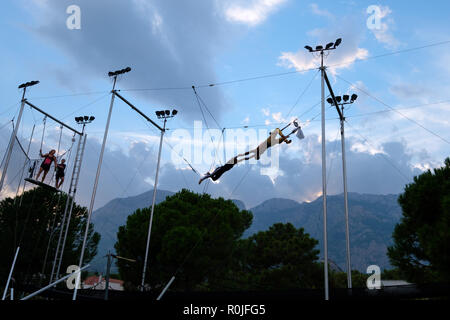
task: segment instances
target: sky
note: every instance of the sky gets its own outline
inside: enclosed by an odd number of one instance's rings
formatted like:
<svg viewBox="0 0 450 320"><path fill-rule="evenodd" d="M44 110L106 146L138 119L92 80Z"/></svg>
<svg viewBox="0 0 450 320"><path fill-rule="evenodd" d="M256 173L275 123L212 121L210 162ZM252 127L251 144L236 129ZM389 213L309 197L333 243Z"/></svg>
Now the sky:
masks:
<svg viewBox="0 0 450 320"><path fill-rule="evenodd" d="M1 2L0 35L3 44L0 61L4 76L0 77L0 150L4 155L11 132L11 119L16 119L22 92L16 87L23 82L39 79L40 84L29 89L26 96L29 101L72 127L80 129L74 120L74 116L91 115L97 118L86 127L87 142L76 201L87 206L90 200L111 98L112 81L107 72L130 67L132 71L119 77L116 87L123 96L159 124L154 112L158 110L177 109L179 114L168 120L164 139L158 188L172 191L186 188L220 197L242 200L249 209L270 198L289 198L300 202L314 200L322 194L320 100L321 94L320 59L303 49L305 45L325 45L342 37L342 43L334 50L328 51L324 62L334 93L340 95L357 93L358 99L346 108L345 140L349 191L378 194L398 193L422 171L441 166L449 153L450 97L448 87L450 72L449 1L433 1L433 6L424 1L354 1L234 0L225 1L121 0L17 0ZM97 195L94 207L98 208L115 198L137 195L153 188L160 132L117 98L114 105ZM215 182L198 185L199 176L221 164L233 155L256 147L274 128L286 125L297 117L306 138L273 148L257 162L241 163ZM343 193L342 180L341 145L337 111L326 102L327 192L331 194ZM18 133L18 139L26 148L34 125L35 129L30 149L30 158L37 158L43 130L43 116L26 106ZM15 194L23 156L15 152L7 176L7 184L1 196ZM56 149L60 131L57 123L47 120L42 150ZM70 150L72 133L64 128L62 134L60 154ZM79 17L69 8L74 5L80 9Z"/></svg>

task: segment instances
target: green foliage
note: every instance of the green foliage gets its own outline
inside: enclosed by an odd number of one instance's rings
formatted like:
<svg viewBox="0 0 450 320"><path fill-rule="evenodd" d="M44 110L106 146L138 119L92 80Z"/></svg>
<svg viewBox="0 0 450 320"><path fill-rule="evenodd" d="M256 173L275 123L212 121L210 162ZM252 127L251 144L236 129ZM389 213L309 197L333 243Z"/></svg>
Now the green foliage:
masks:
<svg viewBox="0 0 450 320"><path fill-rule="evenodd" d="M259 232L246 239L240 240L239 245L235 254L233 267L228 273L228 278L234 280L227 283L229 286L235 281L235 286L243 290L270 290L300 288L316 288L321 286L323 282L323 276L320 265L317 262L319 251L313 248L319 243L304 232L303 228L296 229L292 224L275 223L268 230Z"/></svg>
<svg viewBox="0 0 450 320"><path fill-rule="evenodd" d="M67 198L66 194L56 194L39 187L23 193L21 200L19 195L16 199L6 198L0 202L0 254L4 263L0 263L0 278L6 280L17 246L21 246L14 272L14 278L19 283L27 282L34 278L40 278L39 274L43 271L46 276L50 274L60 229L56 227L61 223ZM86 225L87 209L74 204L73 211L64 253L61 272L65 274L65 268L69 265L78 263ZM92 223L89 228L89 242L85 251L84 261L88 262L95 256L98 243L101 235L94 233ZM47 259L44 264L47 248L49 248Z"/></svg>
<svg viewBox="0 0 450 320"><path fill-rule="evenodd" d="M177 270L177 279L171 289L181 288L187 290L193 289L205 283L214 283L232 264L232 253L236 246L238 240L250 225L252 220L252 214L244 210L240 211L231 200L213 199L207 194L199 195L184 189L175 195L167 197L165 201L155 206L154 217L152 228L146 282L153 287L164 286ZM120 227L117 236L118 240L114 247L118 255L137 260L134 264L124 260L117 261L121 277L126 283L127 288L135 288L140 284L145 252L150 215L150 207L136 211L128 217L126 225Z"/></svg>
<svg viewBox="0 0 450 320"><path fill-rule="evenodd" d="M342 272L330 271L329 274L330 288L347 288L347 274L346 272ZM369 275L362 273L357 270L352 270L351 274L352 282L352 288L366 288L366 282ZM383 277L380 278L383 279Z"/></svg>
<svg viewBox="0 0 450 320"><path fill-rule="evenodd" d="M388 255L392 265L398 268L400 272L406 276L408 281L418 283L436 281L450 281L450 167L450 158L446 158L444 167L428 171L414 178L414 182L406 186L404 193L397 199L402 208L403 214L401 221L396 226L393 234L394 244L388 248Z"/></svg>

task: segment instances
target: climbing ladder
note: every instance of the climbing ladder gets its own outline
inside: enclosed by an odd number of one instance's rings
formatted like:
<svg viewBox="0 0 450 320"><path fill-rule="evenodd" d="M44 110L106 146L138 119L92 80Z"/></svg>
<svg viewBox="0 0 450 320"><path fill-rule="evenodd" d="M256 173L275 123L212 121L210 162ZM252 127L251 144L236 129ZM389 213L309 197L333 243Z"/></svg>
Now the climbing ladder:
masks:
<svg viewBox="0 0 450 320"><path fill-rule="evenodd" d="M65 208L63 218L60 227L59 237L54 259L50 279L50 283L57 279L60 273L61 263L62 262L65 244L67 237L75 197L83 158L87 136L85 134L80 137L78 144L77 151L74 162L73 171L71 178L68 195Z"/></svg>

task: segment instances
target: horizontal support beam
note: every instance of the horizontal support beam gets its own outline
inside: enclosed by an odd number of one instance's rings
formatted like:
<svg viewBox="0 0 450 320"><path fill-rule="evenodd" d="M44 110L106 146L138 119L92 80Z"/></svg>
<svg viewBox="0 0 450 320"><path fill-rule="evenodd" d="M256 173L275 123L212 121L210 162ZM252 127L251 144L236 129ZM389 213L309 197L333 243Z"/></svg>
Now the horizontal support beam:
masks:
<svg viewBox="0 0 450 320"><path fill-rule="evenodd" d="M340 118L340 120L344 120L344 117L340 109L339 110L339 105L337 101L333 91L331 85L329 81L325 69L324 72L324 77L328 88L334 104L336 108Z"/></svg>
<svg viewBox="0 0 450 320"><path fill-rule="evenodd" d="M34 105L25 99L24 100L24 101L26 104L34 109L39 112L63 126L75 133L81 136L83 135L82 133L76 130L64 123L50 115Z"/></svg>
<svg viewBox="0 0 450 320"><path fill-rule="evenodd" d="M114 90L113 89L113 94L114 94L124 102L127 104L134 110L151 123L161 131L165 131L166 130L162 128L156 123L152 120L146 115L138 109L131 103Z"/></svg>

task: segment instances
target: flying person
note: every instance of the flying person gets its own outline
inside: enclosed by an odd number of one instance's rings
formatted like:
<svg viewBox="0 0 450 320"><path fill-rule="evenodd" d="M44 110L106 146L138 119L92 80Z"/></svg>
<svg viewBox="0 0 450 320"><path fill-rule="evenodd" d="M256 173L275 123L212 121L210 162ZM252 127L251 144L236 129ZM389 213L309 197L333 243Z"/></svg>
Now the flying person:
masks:
<svg viewBox="0 0 450 320"><path fill-rule="evenodd" d="M237 155L222 166L218 167L211 173L206 173L204 177L199 180L199 185L206 179L211 178L214 182L221 177L221 175L232 168L236 164L242 161L251 159L252 158L259 160L261 155L269 148L278 144L284 143L289 144L293 141L289 139L290 135L297 132L297 137L302 140L304 137L300 127L297 122L293 121L296 128L288 135L286 137L278 127L272 132L271 132L269 137L254 149L249 151L242 154ZM281 138L276 138L278 134Z"/></svg>
<svg viewBox="0 0 450 320"><path fill-rule="evenodd" d="M59 189L64 181L66 164L65 163L65 159L62 159L60 163L56 166L55 185L56 188Z"/></svg>
<svg viewBox="0 0 450 320"><path fill-rule="evenodd" d="M36 180L38 180L41 173L44 172L41 182L43 182L44 181L52 163L55 163L55 169L57 165L57 161L55 156L56 150L52 149L49 153L45 154L42 154L42 150L40 150L40 156L44 158L44 159L40 167L37 175Z"/></svg>

